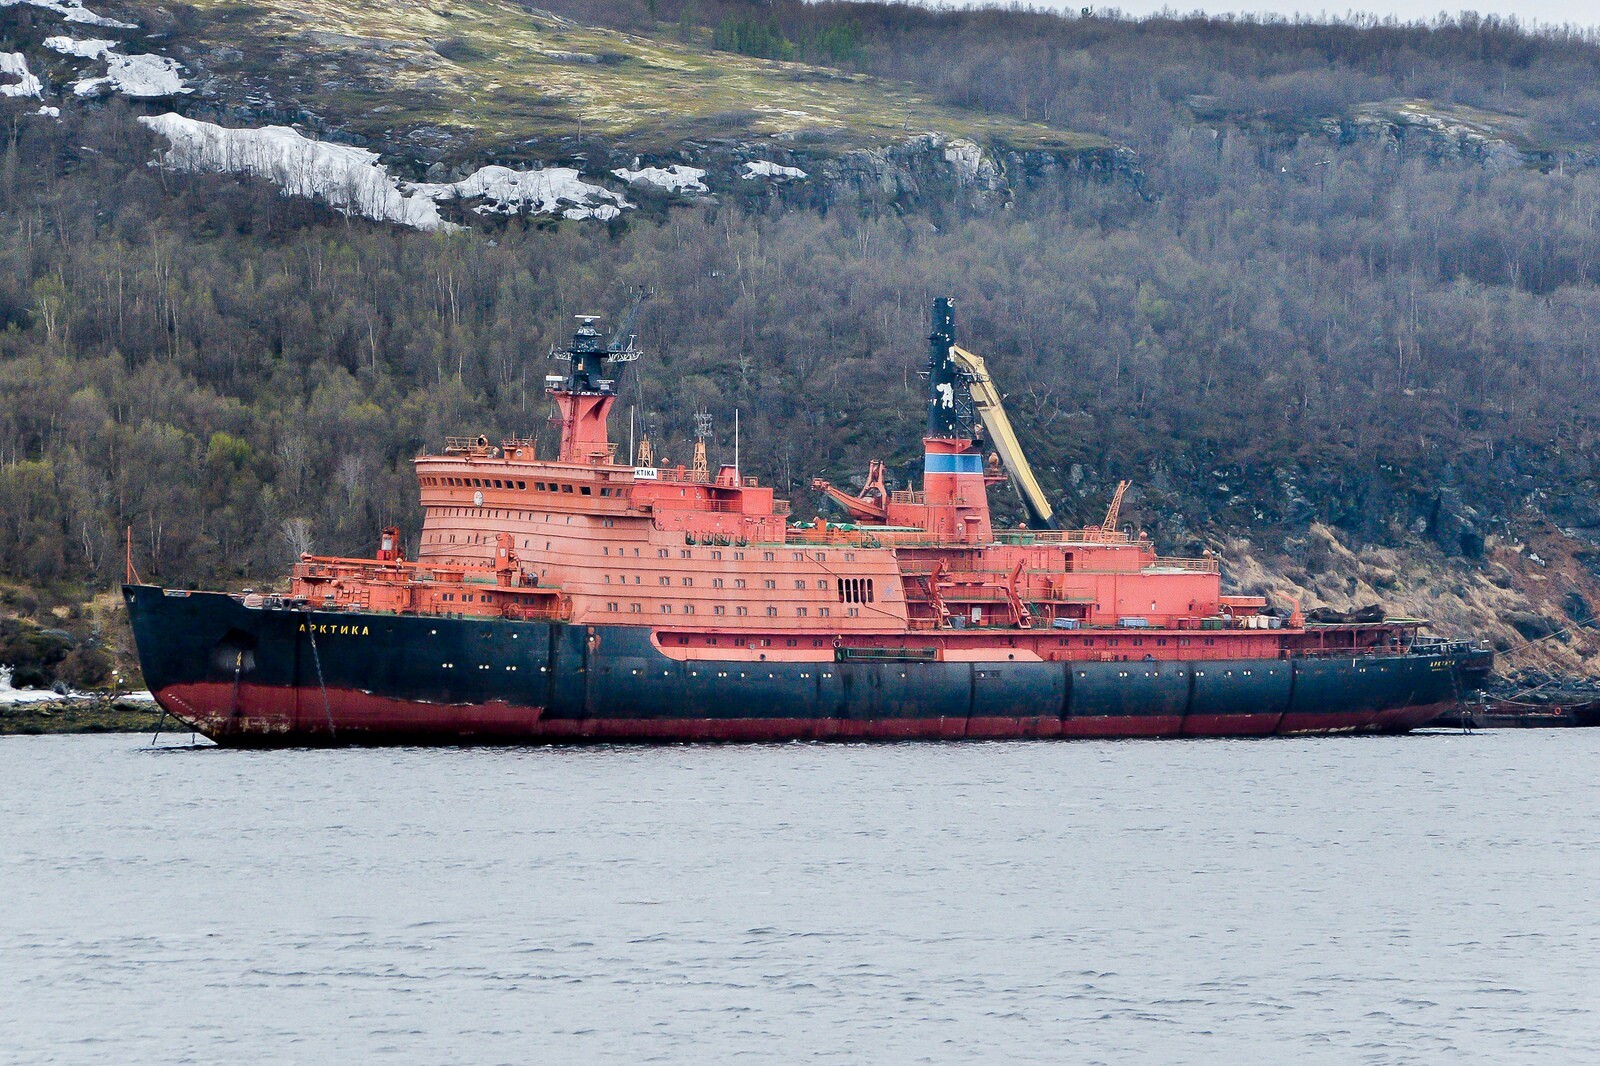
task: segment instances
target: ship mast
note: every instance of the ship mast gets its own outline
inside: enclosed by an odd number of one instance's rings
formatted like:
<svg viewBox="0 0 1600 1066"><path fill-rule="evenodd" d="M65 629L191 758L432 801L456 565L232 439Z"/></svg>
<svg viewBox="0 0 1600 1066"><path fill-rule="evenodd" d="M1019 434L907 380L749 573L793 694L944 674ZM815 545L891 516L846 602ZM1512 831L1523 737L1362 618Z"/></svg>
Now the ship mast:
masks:
<svg viewBox="0 0 1600 1066"><path fill-rule="evenodd" d="M577 315L580 324L570 345L564 349L551 349L550 358L570 363L568 373L546 375L546 390L557 404L557 414L551 420L560 430L559 461L594 464L615 462L616 444L609 441L607 418L616 397L616 378L622 364L637 360L641 353L634 345L632 336L605 342L593 325L599 316Z"/></svg>

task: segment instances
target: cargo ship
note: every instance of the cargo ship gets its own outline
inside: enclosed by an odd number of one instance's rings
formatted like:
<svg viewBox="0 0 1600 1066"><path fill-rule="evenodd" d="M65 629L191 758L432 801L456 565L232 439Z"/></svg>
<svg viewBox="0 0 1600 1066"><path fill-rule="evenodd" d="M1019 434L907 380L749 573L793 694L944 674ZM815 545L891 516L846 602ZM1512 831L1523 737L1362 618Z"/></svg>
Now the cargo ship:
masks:
<svg viewBox="0 0 1600 1066"><path fill-rule="evenodd" d="M804 522L735 460L711 468L702 436L689 467L655 463L646 437L621 457L608 425L620 375L641 353L625 330L605 338L586 317L545 382L560 443L543 456L532 438L456 437L414 460L424 518L413 552L390 527L372 558L303 555L278 593L167 589L131 579L123 588L146 682L164 710L220 744L241 746L1246 736L1407 731L1440 715L1487 678L1491 653L1477 646L1422 637L1423 620L1377 616L1317 623L1256 596L1223 595L1218 558L1161 556L1147 536L1118 526L1123 483L1099 526L1064 530L1037 482L983 360L956 344L953 305L934 302L920 487L892 490L875 460L859 492L813 483L842 513ZM987 493L1005 480L1017 488L1027 520L1016 529L996 528Z"/></svg>

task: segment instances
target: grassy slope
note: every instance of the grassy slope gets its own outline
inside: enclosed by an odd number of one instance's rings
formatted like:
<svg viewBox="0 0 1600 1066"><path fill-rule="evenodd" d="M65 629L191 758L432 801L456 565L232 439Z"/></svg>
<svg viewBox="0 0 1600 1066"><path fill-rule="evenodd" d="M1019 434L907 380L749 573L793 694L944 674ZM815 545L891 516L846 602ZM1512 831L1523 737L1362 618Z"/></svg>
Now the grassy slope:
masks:
<svg viewBox="0 0 1600 1066"><path fill-rule="evenodd" d="M455 0L447 7L360 0L260 1L196 0L203 19L193 34L200 64L227 85L246 88L256 101L303 106L341 128L384 142L455 142L462 151L534 149L583 135L606 137L639 152L675 150L684 140L755 139L782 133L823 151L882 144L925 129L1023 149L1075 150L1106 145L1099 137L931 103L911 86L800 64L761 60L710 49L708 40L680 43L668 26L657 39L586 26L499 0Z"/></svg>

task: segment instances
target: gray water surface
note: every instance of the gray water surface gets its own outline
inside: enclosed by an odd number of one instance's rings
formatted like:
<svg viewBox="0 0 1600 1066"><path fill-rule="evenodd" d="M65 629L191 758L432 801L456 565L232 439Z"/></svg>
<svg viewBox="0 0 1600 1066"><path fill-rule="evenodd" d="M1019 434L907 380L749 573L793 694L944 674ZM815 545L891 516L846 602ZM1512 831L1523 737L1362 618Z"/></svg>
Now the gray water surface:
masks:
<svg viewBox="0 0 1600 1066"><path fill-rule="evenodd" d="M0 742L0 1062L719 1062L727 1060L861 1062L1600 1062L1600 855L1593 784L1600 778L1600 729L1306 740L748 746L573 750L146 751L129 736L18 738Z"/></svg>

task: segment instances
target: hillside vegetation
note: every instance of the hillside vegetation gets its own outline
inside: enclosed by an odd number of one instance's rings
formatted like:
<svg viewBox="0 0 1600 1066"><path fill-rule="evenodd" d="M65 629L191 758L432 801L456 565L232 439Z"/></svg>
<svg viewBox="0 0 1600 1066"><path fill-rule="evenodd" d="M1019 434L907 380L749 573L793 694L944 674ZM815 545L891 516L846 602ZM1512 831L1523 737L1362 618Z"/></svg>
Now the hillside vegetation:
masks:
<svg viewBox="0 0 1600 1066"><path fill-rule="evenodd" d="M457 0L446 7L361 0L308 4L277 0L201 0L168 19L178 47L204 75L217 103L254 110L288 109L341 131L383 144L402 158L410 152L456 162L484 153L542 158L576 150L586 140L646 153L674 152L686 141L779 136L825 150L871 145L921 129L1026 148L1072 148L1105 142L1061 127L942 103L909 82L707 48L716 34L691 19L644 34L592 25L582 5L565 17L506 0Z"/></svg>
<svg viewBox="0 0 1600 1066"><path fill-rule="evenodd" d="M901 5L557 4L556 16L602 22L590 30L501 4L460 4L450 17L412 13L405 33L495 42L532 34L544 49L633 51L640 61L550 63L590 98L613 101L606 136L667 138L691 162L723 110L718 77L759 79L833 112L862 146L906 137L876 100L923 99L922 127L980 136L989 153L1026 122L1069 145L1080 130L1133 150L1138 172L1017 182L1002 202L933 195L916 205L864 196L815 211L785 192L665 200L609 223L497 220L457 234L421 234L341 216L253 180L171 174L148 165L159 145L134 119L152 106L109 99L46 121L16 112L0 167L0 563L11 609L34 614L121 578L123 529L131 525L144 578L177 584L259 585L283 571L299 548L362 553L384 523L418 528L410 459L449 433L547 433L543 354L580 313L618 314L636 286L653 290L637 328L647 353L625 393L667 458L686 461L694 410L712 411L725 453L738 408L745 465L813 514L812 474L846 481L881 454L904 480L915 472L928 301L954 294L963 343L987 356L1043 481L1071 520L1095 519L1118 477L1136 481L1126 514L1171 550L1223 549L1241 586L1342 606L1379 599L1510 647L1535 638L1546 664L1584 671L1596 653L1590 629L1600 551L1595 455L1600 414L1600 174L1593 169L1595 43L1480 22L1413 28L1076 19L1011 12L931 13ZM413 149L382 140L405 121L471 126L496 143L554 128L507 89L519 60L454 50L443 88L396 81L393 113L361 87L284 89L318 64L300 44L310 33L381 38L369 6L311 4L118 9L168 29L203 91L179 106L211 117L271 82L274 106L322 106L330 137L341 129L396 159ZM634 127L622 84L665 55L686 93L641 100L655 110ZM391 51L336 42L326 47L378 63ZM9 8L14 44L41 32ZM510 20L472 37L466 16ZM729 46L781 53L788 60L738 56ZM759 19L766 36L729 29Z"/></svg>

